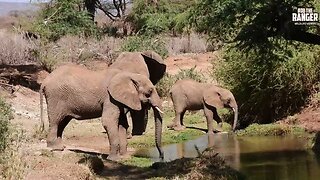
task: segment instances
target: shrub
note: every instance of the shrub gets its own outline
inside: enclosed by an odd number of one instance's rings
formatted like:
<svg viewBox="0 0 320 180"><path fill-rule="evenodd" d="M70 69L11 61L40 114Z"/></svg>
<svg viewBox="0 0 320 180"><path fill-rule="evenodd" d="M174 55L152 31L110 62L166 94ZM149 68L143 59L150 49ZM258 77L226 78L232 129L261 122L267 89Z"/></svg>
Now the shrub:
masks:
<svg viewBox="0 0 320 180"><path fill-rule="evenodd" d="M188 12L189 7L193 5L194 1L192 0L176 1L160 0L156 2L148 2L144 0L136 0L133 4L132 12L127 19L135 25L134 29L141 34L153 35L165 32L174 31L181 33L183 32L185 27L188 27L189 11Z"/></svg>
<svg viewBox="0 0 320 180"><path fill-rule="evenodd" d="M35 51L36 53L37 49L34 44L33 44L26 40L20 35L16 35L5 31L0 31L0 40L1 38L0 47L0 64L11 64L9 65L25 64L29 62L35 62L37 57L36 57L34 53Z"/></svg>
<svg viewBox="0 0 320 180"><path fill-rule="evenodd" d="M68 35L61 38L57 42L43 43L41 44L39 54L39 60L42 66L49 71L52 71L55 67L61 63L67 62L71 62L79 64L84 64L86 65L93 60L100 60L108 64L116 57L120 48L121 39L110 37L107 36L99 40L92 38L86 38L86 39L75 36L70 36Z"/></svg>
<svg viewBox="0 0 320 180"><path fill-rule="evenodd" d="M312 91L314 84L320 80L320 57L319 59L320 48L308 45L304 45L295 43L289 44L280 43L276 45L274 44L271 49L260 49L250 50L245 53L240 49L233 47L227 48L224 53L224 60L221 61L220 66L214 73L219 80L227 85L235 95L240 108L239 116L241 117L241 125L247 125L252 122L268 123L278 119L292 114L307 102L308 97Z"/></svg>
<svg viewBox="0 0 320 180"><path fill-rule="evenodd" d="M12 117L12 111L9 105L5 103L1 97L0 100L0 171L0 179L22 179L23 171L26 162L22 160L22 155L19 151L21 150L21 143L25 138L25 134L20 130L10 124L10 120Z"/></svg>
<svg viewBox="0 0 320 180"><path fill-rule="evenodd" d="M6 148L8 144L9 130L9 121L12 115L11 109L10 106L7 105L1 97L0 99L0 153L3 153Z"/></svg>
<svg viewBox="0 0 320 180"><path fill-rule="evenodd" d="M121 49L123 51L127 51L131 52L138 51L152 50L156 52L163 58L167 57L168 53L167 49L166 48L165 43L161 38L161 37L141 36L130 36L132 37L128 37L124 43L122 44Z"/></svg>
<svg viewBox="0 0 320 180"><path fill-rule="evenodd" d="M41 36L42 40L45 39L49 41L55 41L59 39L63 36L68 34L75 35L79 35L83 37L93 36L94 37L100 37L100 31L91 19L87 11L82 10L78 6L83 2L80 0L57 0L47 4L45 8L41 11L37 19L34 23L32 30L37 33Z"/></svg>
<svg viewBox="0 0 320 180"><path fill-rule="evenodd" d="M165 74L163 78L157 83L156 88L158 93L160 97L167 97L171 88L178 80L185 79L187 78L192 79L198 82L205 82L206 80L202 74L198 73L195 69L195 67L188 69L182 69L177 73L179 74L173 75Z"/></svg>

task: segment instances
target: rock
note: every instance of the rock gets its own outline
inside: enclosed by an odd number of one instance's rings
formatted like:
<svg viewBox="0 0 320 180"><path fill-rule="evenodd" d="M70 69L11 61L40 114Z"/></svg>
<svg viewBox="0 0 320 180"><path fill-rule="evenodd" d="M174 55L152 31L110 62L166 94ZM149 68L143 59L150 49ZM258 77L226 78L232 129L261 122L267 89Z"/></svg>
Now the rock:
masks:
<svg viewBox="0 0 320 180"><path fill-rule="evenodd" d="M320 131L318 131L315 136L314 140L314 144L312 148L313 151L319 155L320 155Z"/></svg>

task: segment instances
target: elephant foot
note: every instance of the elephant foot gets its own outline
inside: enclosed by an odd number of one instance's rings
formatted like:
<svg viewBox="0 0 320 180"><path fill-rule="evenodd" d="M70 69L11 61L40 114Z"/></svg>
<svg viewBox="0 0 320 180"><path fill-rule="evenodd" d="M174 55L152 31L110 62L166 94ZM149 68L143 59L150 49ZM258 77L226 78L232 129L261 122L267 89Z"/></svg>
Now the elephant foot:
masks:
<svg viewBox="0 0 320 180"><path fill-rule="evenodd" d="M127 139L131 139L133 137L131 133L129 134L127 134Z"/></svg>
<svg viewBox="0 0 320 180"><path fill-rule="evenodd" d="M120 161L121 159L122 158L118 155L114 155L110 154L107 158L108 160L115 161Z"/></svg>
<svg viewBox="0 0 320 180"><path fill-rule="evenodd" d="M128 159L132 156L127 153L124 154L120 155L120 158L123 159Z"/></svg>
<svg viewBox="0 0 320 180"><path fill-rule="evenodd" d="M177 124L176 123L172 123L166 126L168 127L166 128L173 129L173 127L177 126Z"/></svg>
<svg viewBox="0 0 320 180"><path fill-rule="evenodd" d="M172 128L176 131L181 131L185 129L185 126L181 125L177 126L175 126Z"/></svg>
<svg viewBox="0 0 320 180"><path fill-rule="evenodd" d="M51 149L51 151L62 151L66 148L65 147L62 143L62 142L61 138L59 138L54 141L48 141L47 143L47 147Z"/></svg>

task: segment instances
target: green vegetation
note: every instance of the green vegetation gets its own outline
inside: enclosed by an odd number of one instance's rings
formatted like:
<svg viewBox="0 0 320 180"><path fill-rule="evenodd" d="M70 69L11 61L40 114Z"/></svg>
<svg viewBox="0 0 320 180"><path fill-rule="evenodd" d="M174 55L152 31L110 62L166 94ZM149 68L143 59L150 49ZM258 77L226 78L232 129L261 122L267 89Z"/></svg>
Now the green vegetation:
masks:
<svg viewBox="0 0 320 180"><path fill-rule="evenodd" d="M153 35L172 31L175 35L176 32L181 33L188 30L189 24L189 15L188 8L194 4L194 0L185 0L181 1L181 0L176 1L162 0L157 1L157 3L152 2L148 2L144 0L136 0L133 4L133 9L130 15L129 19L135 27L136 31L140 34L144 34Z"/></svg>
<svg viewBox="0 0 320 180"><path fill-rule="evenodd" d="M251 50L247 54L243 54L241 49L232 48L225 51L224 60L217 69L215 74L219 80L229 86L241 106L239 110L242 118L241 125L249 124L252 122L269 122L290 115L300 109L301 106L305 105L310 95L314 90L314 86L320 79L320 57L315 53L320 53L320 48L301 44L297 44L291 45L287 44L270 50L267 54L262 54L258 52ZM299 51L295 50L299 47Z"/></svg>
<svg viewBox="0 0 320 180"><path fill-rule="evenodd" d="M0 153L2 154L8 146L9 142L9 127L10 121L9 121L12 116L12 112L10 106L6 104L2 98L0 98Z"/></svg>
<svg viewBox="0 0 320 180"><path fill-rule="evenodd" d="M254 123L247 127L246 129L240 130L237 133L238 136L285 136L287 135L304 136L305 133L306 134L304 129L299 127L286 125L280 124L265 124L261 125Z"/></svg>
<svg viewBox="0 0 320 180"><path fill-rule="evenodd" d="M33 27L34 32L35 32L41 36L42 40L55 41L59 39L63 36L69 34L74 35L78 35L84 37L92 36L95 37L99 37L99 31L97 27L96 27L87 11L84 11L79 8L83 0L58 0L48 4L41 12Z"/></svg>
<svg viewBox="0 0 320 180"><path fill-rule="evenodd" d="M121 162L125 165L128 165L138 167L150 167L153 163L151 159L150 158L138 157L133 156L129 159L124 160Z"/></svg>
<svg viewBox="0 0 320 180"><path fill-rule="evenodd" d="M223 49L223 60L221 60L220 67L216 70L215 75L221 83L229 87L234 94L240 107L238 112L241 116L241 126L245 127L253 122L269 123L298 111L301 107L307 103L308 98L313 91L313 87L320 79L320 65L319 56L320 48L316 46L307 44L317 44L317 41L312 40L319 38L319 30L313 27L298 26L294 26L290 20L291 14L293 8L308 4L308 6L315 6L317 11L320 7L320 4L315 1L301 1L297 0L285 1L275 1L271 2L254 0L250 1L239 1L227 0L222 3L216 0L212 1L207 0L203 1L198 1L191 11L193 15L192 17L195 29L199 32L207 33L212 40L217 39L225 43L228 42Z"/></svg>
<svg viewBox="0 0 320 180"><path fill-rule="evenodd" d="M0 179L21 179L23 176L24 169L26 165L24 160L19 152L21 149L22 142L25 141L25 135L23 131L11 125L9 120L12 118L12 111L9 105L6 104L2 98L0 98L0 168L1 172L0 175Z"/></svg>

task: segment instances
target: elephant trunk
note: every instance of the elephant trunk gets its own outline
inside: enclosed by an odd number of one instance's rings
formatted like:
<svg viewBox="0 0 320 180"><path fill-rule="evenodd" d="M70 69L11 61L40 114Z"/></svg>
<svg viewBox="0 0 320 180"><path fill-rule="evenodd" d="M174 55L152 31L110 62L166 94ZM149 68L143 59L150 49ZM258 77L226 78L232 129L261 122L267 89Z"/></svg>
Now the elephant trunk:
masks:
<svg viewBox="0 0 320 180"><path fill-rule="evenodd" d="M162 118L159 111L156 109L159 107L155 106L155 107L153 106L154 115L155 121L155 140L156 146L159 152L159 156L163 161L164 155L164 153L161 146L162 138Z"/></svg>
<svg viewBox="0 0 320 180"><path fill-rule="evenodd" d="M235 131L238 125L238 107L236 106L232 108L234 112L234 120L233 127L233 131Z"/></svg>

